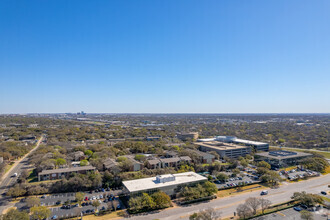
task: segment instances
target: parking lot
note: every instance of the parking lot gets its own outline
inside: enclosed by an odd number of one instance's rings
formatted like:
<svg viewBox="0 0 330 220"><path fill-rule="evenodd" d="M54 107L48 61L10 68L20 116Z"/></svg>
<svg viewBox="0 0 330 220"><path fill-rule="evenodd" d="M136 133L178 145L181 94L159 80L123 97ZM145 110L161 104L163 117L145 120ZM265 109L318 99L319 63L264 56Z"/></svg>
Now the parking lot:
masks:
<svg viewBox="0 0 330 220"><path fill-rule="evenodd" d="M103 193L101 189L100 192L85 192L84 198L86 196L89 200L82 202L88 204L81 207L75 207L76 202L75 201L75 193L62 193L47 195L39 196L41 205L45 206L49 206L49 207L52 212L51 217L56 216L55 220L56 219L78 216L83 212L89 214L90 214L94 211L95 207L92 206L91 203L94 200L99 200L101 204L98 208L100 210L106 210L110 207L111 209L113 204L109 200L108 196L113 195L112 198L117 201L114 205L119 203L119 206L115 208L119 209L123 208L122 202L118 199L118 195L123 191L121 190L114 190L106 191L105 189ZM27 209L25 199L23 199L14 205L20 210ZM72 206L66 209L62 207L66 202Z"/></svg>
<svg viewBox="0 0 330 220"><path fill-rule="evenodd" d="M41 204L46 206L50 206L59 205L57 203L59 200L61 205L62 204L69 200L70 202L74 200L75 200L75 193L58 193L60 194L56 194L41 196L40 199ZM106 195L110 194L114 194L112 195L117 196L123 191L119 190L110 190L112 191L98 192L89 193L91 192L85 192L85 197L91 197L95 196L96 197L100 197L102 194L103 198L105 193Z"/></svg>
<svg viewBox="0 0 330 220"><path fill-rule="evenodd" d="M76 207L69 209L64 209L60 207L59 207L50 208L51 212L52 210L51 219L55 216L58 218L53 218L54 219L67 218L69 217L80 216L82 212L84 214L82 215L91 214L94 212L95 209L96 208L91 205L88 205L80 207ZM111 208L111 202L104 202L104 200L99 200L101 203L99 207L98 206L98 210L105 210L109 209L109 205ZM121 209L123 206L123 205L119 199L117 197L116 199Z"/></svg>
<svg viewBox="0 0 330 220"><path fill-rule="evenodd" d="M286 178L293 181L293 180L302 179L306 178L307 177L319 176L320 174L320 173L313 171L301 169L293 169L289 171L283 171L285 170L279 171L279 175L280 173L281 177Z"/></svg>
<svg viewBox="0 0 330 220"><path fill-rule="evenodd" d="M296 211L292 208L284 210L278 212L267 215L260 217L255 218L253 219L260 220L296 220L301 219L300 214L300 212ZM312 213L313 213L314 220L325 220L329 219L327 217L328 210L322 208L317 211L311 212Z"/></svg>
<svg viewBox="0 0 330 220"><path fill-rule="evenodd" d="M247 173L241 172L241 174L239 174L244 176L235 177L231 177L227 180L225 182L221 182L216 180L214 183L217 185L218 189L235 187L240 185L244 185L256 183L260 182L257 177L256 177L253 175Z"/></svg>

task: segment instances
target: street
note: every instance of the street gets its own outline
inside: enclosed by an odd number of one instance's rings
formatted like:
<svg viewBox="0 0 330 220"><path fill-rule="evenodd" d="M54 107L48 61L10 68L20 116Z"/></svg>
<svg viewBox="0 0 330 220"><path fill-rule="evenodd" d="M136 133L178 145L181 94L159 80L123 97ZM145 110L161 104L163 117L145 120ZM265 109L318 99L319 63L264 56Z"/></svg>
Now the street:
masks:
<svg viewBox="0 0 330 220"><path fill-rule="evenodd" d="M221 217L228 217L232 216L236 209L239 204L244 203L245 200L250 197L260 197L260 190L257 191L244 193L237 195L218 199L205 202L167 209L162 211L149 213L140 214L139 216L132 216L131 219L162 219L166 220L181 219L189 219L190 215L201 210L209 208L214 208L216 211L221 212ZM328 186L330 182L330 174L322 176L313 178L312 179L295 183L290 183L284 182L279 188L275 189L269 189L269 194L262 197L270 200L274 204L288 201L294 192L301 191L305 191L309 193L315 193L320 195L320 191L327 190Z"/></svg>
<svg viewBox="0 0 330 220"><path fill-rule="evenodd" d="M15 174L13 173L17 173L20 174L21 173L23 169L27 169L30 168L28 162L28 156L37 149L42 141L44 136L42 135L38 141L35 147L28 153L13 165L13 166L4 176L0 184L0 214L7 208L8 202L8 201L5 195L7 189L14 185L18 177L11 177Z"/></svg>

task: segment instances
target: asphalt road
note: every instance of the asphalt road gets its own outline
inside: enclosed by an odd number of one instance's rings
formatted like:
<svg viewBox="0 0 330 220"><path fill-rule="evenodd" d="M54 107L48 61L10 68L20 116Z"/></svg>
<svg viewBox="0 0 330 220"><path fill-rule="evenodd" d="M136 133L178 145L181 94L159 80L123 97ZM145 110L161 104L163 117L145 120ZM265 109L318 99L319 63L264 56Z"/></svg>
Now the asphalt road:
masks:
<svg viewBox="0 0 330 220"><path fill-rule="evenodd" d="M25 169L29 169L30 167L28 163L28 156L39 147L40 144L43 139L43 135L38 141L35 148L34 148L27 154L16 163L13 166L5 175L2 179L1 183L0 184L0 215L7 207L8 203L8 199L5 195L6 191L12 186L16 183L18 177L13 177L14 173L18 173L19 174Z"/></svg>
<svg viewBox="0 0 330 220"><path fill-rule="evenodd" d="M193 214L195 212L209 208L214 208L218 212L220 212L222 217L228 217L233 216L234 211L235 212L238 205L244 203L245 200L250 197L261 197L260 194L261 190L257 190L259 191L248 192L234 196L226 197L213 200L201 203L188 205L180 207L168 209L161 211L143 214L139 216L131 216L131 219L163 219L161 220L189 219L189 215ZM269 189L269 194L262 197L270 200L274 204L288 201L294 192L301 191L305 191L311 193L316 193L320 195L320 191L328 191L328 185L330 182L330 174L322 176L313 178L308 180L295 183L290 183L284 182L279 188L275 189Z"/></svg>

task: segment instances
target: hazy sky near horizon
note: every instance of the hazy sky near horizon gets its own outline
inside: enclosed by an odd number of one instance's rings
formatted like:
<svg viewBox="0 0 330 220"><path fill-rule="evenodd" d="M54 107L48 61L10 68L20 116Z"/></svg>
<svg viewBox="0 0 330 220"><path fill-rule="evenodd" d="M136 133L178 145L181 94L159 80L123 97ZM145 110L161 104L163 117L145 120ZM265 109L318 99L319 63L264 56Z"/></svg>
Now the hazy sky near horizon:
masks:
<svg viewBox="0 0 330 220"><path fill-rule="evenodd" d="M1 0L0 8L0 113L50 113L83 111L88 112L99 113L330 113L330 1L282 0L239 0L235 1L215 0L202 1L190 0L119 0L115 1L55 0L29 0Z"/></svg>

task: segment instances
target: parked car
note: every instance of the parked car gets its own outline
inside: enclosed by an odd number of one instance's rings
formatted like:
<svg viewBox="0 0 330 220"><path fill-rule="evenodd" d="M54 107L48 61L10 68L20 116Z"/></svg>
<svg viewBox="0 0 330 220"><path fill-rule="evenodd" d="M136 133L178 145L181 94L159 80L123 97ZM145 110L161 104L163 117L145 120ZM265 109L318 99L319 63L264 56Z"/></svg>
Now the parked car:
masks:
<svg viewBox="0 0 330 220"><path fill-rule="evenodd" d="M301 208L297 206L293 208L294 210L299 212L302 211L302 208Z"/></svg>
<svg viewBox="0 0 330 220"><path fill-rule="evenodd" d="M51 219L57 219L58 218L57 215L54 215L54 217L53 215Z"/></svg>
<svg viewBox="0 0 330 220"><path fill-rule="evenodd" d="M321 191L321 194L326 195L327 195L327 192L323 191Z"/></svg>
<svg viewBox="0 0 330 220"><path fill-rule="evenodd" d="M305 205L304 204L300 205L302 207L300 208L307 209L309 208Z"/></svg>
<svg viewBox="0 0 330 220"><path fill-rule="evenodd" d="M267 195L268 193L268 191L267 190L263 190L260 194L261 195Z"/></svg>

